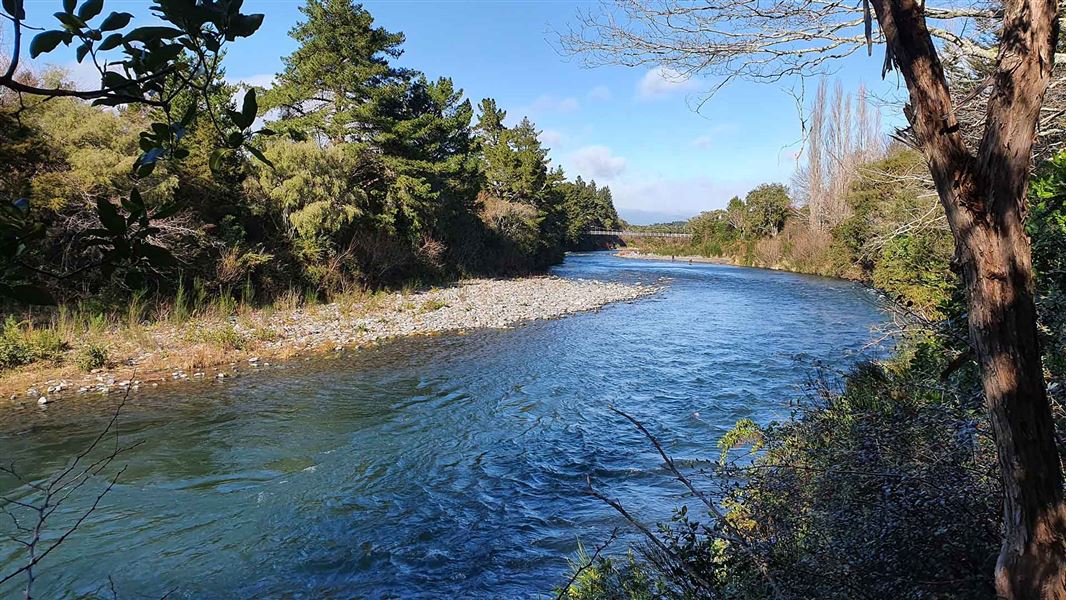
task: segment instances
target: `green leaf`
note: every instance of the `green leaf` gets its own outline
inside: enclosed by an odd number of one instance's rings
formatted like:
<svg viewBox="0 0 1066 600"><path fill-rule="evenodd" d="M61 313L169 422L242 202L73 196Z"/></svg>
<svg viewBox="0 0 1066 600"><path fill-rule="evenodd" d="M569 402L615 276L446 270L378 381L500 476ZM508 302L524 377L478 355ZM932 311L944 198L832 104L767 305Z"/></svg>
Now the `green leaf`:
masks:
<svg viewBox="0 0 1066 600"><path fill-rule="evenodd" d="M132 217L139 213L143 212L145 208L142 198L137 188L132 188L129 198L123 198L122 203L124 208L130 213Z"/></svg>
<svg viewBox="0 0 1066 600"><path fill-rule="evenodd" d="M244 129L242 125L244 119L242 114L238 111L227 108L224 111L226 115L230 120L233 124L239 128Z"/></svg>
<svg viewBox="0 0 1066 600"><path fill-rule="evenodd" d="M171 202L164 205L157 210L151 217L153 220L160 219L166 219L176 214L180 210L181 206L179 203Z"/></svg>
<svg viewBox="0 0 1066 600"><path fill-rule="evenodd" d="M56 48L60 42L66 38L66 32L57 30L49 30L41 33L35 36L31 41L29 49L31 58L35 58L44 53L50 52Z"/></svg>
<svg viewBox="0 0 1066 600"><path fill-rule="evenodd" d="M145 43L166 38L167 39L173 38L181 36L184 32L179 29L169 27L155 26L137 28L128 33L123 39L127 42L132 42L137 41Z"/></svg>
<svg viewBox="0 0 1066 600"><path fill-rule="evenodd" d="M138 178L144 178L150 176L156 167L156 163L153 159L153 161L140 164L136 167L135 174Z"/></svg>
<svg viewBox="0 0 1066 600"><path fill-rule="evenodd" d="M145 244L141 246L141 253L154 268L163 268L175 265L177 261L173 255L168 249L150 244Z"/></svg>
<svg viewBox="0 0 1066 600"><path fill-rule="evenodd" d="M76 50L76 59L78 63L81 63L90 50L91 48L91 44L87 42L80 45Z"/></svg>
<svg viewBox="0 0 1066 600"><path fill-rule="evenodd" d="M103 199L97 199L97 211L101 222L107 230L114 234L120 235L124 235L126 231L126 225L125 221L119 214L116 207L108 201Z"/></svg>
<svg viewBox="0 0 1066 600"><path fill-rule="evenodd" d="M262 151L259 150L259 149L249 145L245 147L249 152L259 160L267 165L273 169L274 165L270 160L266 158Z"/></svg>
<svg viewBox="0 0 1066 600"><path fill-rule="evenodd" d="M195 117L197 112L198 106L195 102L191 102L187 108L179 123L183 127L188 127L192 122Z"/></svg>
<svg viewBox="0 0 1066 600"><path fill-rule="evenodd" d="M251 126L254 122L258 113L258 108L257 104L256 91L254 88L250 88L245 94L242 107L241 114L243 118L243 123L239 124L240 129L245 129Z"/></svg>
<svg viewBox="0 0 1066 600"><path fill-rule="evenodd" d="M209 163L210 170L215 174L219 173L223 165L224 161L232 155L233 151L227 148L219 148L212 152L212 153Z"/></svg>
<svg viewBox="0 0 1066 600"><path fill-rule="evenodd" d="M14 16L18 19L25 19L25 13L22 0L3 0L2 4L3 8L10 16Z"/></svg>
<svg viewBox="0 0 1066 600"><path fill-rule="evenodd" d="M118 45L123 43L123 34L117 33L113 33L110 35L103 38L103 42L100 42L100 50L103 51L112 50L118 47Z"/></svg>
<svg viewBox="0 0 1066 600"><path fill-rule="evenodd" d="M112 12L102 23L100 27L100 31L113 31L121 29L127 26L130 22L133 16L131 13L123 12Z"/></svg>
<svg viewBox="0 0 1066 600"><path fill-rule="evenodd" d="M87 26L80 18L72 14L62 12L58 12L53 14L69 31L79 31Z"/></svg>
<svg viewBox="0 0 1066 600"><path fill-rule="evenodd" d="M73 13L76 6L76 0L63 0L63 6L64 10L68 13Z"/></svg>
<svg viewBox="0 0 1066 600"><path fill-rule="evenodd" d="M228 134L227 140L229 147L235 149L240 147L244 142L244 135L239 131L235 131Z"/></svg>
<svg viewBox="0 0 1066 600"><path fill-rule="evenodd" d="M21 302L33 305L54 305L56 302L53 296L46 290L40 287L32 285L17 285L10 288L10 293L12 297Z"/></svg>
<svg viewBox="0 0 1066 600"><path fill-rule="evenodd" d="M121 74L113 71L106 71L102 77L102 83L105 88L122 88L127 86L130 84L130 80Z"/></svg>
<svg viewBox="0 0 1066 600"><path fill-rule="evenodd" d="M262 24L265 15L261 14L254 14L250 15L237 15L232 18L229 26L224 33L227 41L232 41L238 37L246 37L250 36L256 32Z"/></svg>
<svg viewBox="0 0 1066 600"><path fill-rule="evenodd" d="M103 5L103 0L87 0L82 5L78 12L78 17L86 22L96 17L102 11Z"/></svg>

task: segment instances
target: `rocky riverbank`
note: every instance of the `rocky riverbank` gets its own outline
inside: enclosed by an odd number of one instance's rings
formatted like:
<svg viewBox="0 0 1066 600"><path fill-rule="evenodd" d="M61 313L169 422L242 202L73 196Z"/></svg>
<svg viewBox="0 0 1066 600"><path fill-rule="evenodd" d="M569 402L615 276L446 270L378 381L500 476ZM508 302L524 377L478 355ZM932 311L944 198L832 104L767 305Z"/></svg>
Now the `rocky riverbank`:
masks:
<svg viewBox="0 0 1066 600"><path fill-rule="evenodd" d="M174 381L220 379L270 366L272 361L325 352L339 352L396 337L486 328L504 328L535 320L555 318L601 307L614 302L631 301L659 292L660 286L542 277L466 280L448 287L405 293L362 294L339 298L337 302L299 307L250 310L235 316L193 319L180 325L159 323L109 331L103 337L110 364L86 374L66 359L58 364L34 364L0 374L0 394L14 402L46 404L80 394L106 393L131 387L136 390Z"/></svg>
<svg viewBox="0 0 1066 600"><path fill-rule="evenodd" d="M656 254L633 249L624 249L616 252L615 255L621 258L625 258L649 260L658 260L678 262L698 263L727 264L731 265L736 263L726 258L710 257L695 255L676 256Z"/></svg>

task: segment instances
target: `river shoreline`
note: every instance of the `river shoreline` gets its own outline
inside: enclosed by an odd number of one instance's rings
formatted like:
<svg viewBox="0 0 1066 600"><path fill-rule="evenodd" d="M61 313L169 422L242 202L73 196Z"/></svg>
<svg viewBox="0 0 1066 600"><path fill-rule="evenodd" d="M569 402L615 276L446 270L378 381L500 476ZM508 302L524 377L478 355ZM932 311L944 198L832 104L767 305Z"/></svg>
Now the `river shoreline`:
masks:
<svg viewBox="0 0 1066 600"><path fill-rule="evenodd" d="M734 261L724 258L693 255L675 256L644 252L637 249L629 250L625 248L614 253L614 255L620 258L681 262L732 265L738 265Z"/></svg>
<svg viewBox="0 0 1066 600"><path fill-rule="evenodd" d="M223 379L269 367L271 362L355 349L398 337L436 334L488 328L509 328L524 323L595 310L612 303L632 301L660 292L661 286L537 276L509 279L471 279L441 288L363 296L345 301L282 310L274 309L252 310L238 316L208 319L193 319L178 326L165 323L147 324L135 330L117 330L107 333L110 365L86 374L68 361L62 367L39 363L11 370L0 376L0 398L16 404L45 404L82 395L155 387L169 382Z"/></svg>

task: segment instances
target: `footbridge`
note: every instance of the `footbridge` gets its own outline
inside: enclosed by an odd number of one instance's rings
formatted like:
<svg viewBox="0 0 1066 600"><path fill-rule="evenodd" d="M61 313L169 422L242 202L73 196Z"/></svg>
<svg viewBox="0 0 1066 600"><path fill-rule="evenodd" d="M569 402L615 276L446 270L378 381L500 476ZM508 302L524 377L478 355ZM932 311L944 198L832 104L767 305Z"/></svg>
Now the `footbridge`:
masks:
<svg viewBox="0 0 1066 600"><path fill-rule="evenodd" d="M691 238L692 234L688 233L655 232L645 231L615 230L593 229L585 232L585 235L609 237L618 237L637 238L641 237L648 238Z"/></svg>

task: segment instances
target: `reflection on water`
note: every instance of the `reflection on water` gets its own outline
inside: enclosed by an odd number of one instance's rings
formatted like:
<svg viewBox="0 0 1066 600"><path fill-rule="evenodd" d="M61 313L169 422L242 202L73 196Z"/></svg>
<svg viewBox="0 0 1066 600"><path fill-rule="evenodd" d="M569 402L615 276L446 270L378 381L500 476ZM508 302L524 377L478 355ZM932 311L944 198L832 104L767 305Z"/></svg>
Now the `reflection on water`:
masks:
<svg viewBox="0 0 1066 600"><path fill-rule="evenodd" d="M677 457L714 457L716 439L740 417L763 422L782 417L817 361L855 361L881 317L874 295L852 283L727 266L625 260L594 253L570 256L556 271L560 276L650 282L670 277L669 289L656 297L518 329L398 341L341 358L305 361L225 382L181 385L132 400L122 419L123 437L144 442L126 458L128 472L81 530L43 563L38 589L42 598L94 593L112 576L121 598L158 597L174 588L171 598L393 598L432 597L527 598L544 594L564 576L579 539L595 544L620 522L611 509L582 493L588 475L647 521L668 516L679 491L637 431L606 409L612 403L646 422ZM43 478L86 444L105 423L110 399L10 413L0 427L0 456ZM0 538L0 574L9 571L17 547ZM21 493L10 480L0 479L0 493Z"/></svg>

